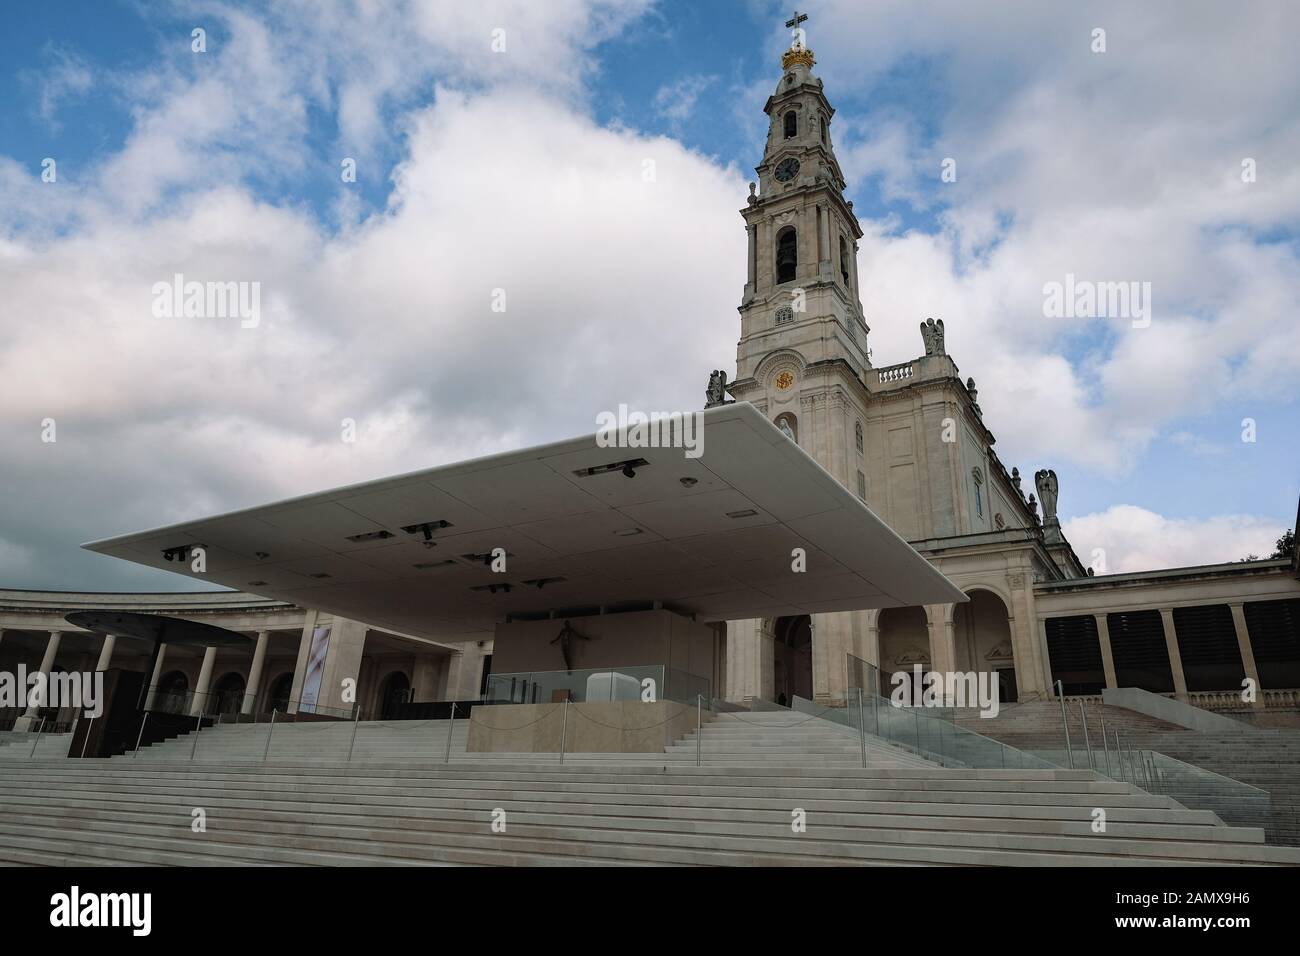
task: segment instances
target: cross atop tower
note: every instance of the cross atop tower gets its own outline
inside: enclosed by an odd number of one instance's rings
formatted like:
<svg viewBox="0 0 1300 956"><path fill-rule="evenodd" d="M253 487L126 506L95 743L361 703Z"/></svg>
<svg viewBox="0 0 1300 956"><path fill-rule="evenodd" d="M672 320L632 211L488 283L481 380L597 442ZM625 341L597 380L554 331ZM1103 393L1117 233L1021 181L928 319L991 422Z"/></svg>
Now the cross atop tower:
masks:
<svg viewBox="0 0 1300 956"><path fill-rule="evenodd" d="M791 50L801 51L806 49L806 34L801 24L808 20L808 15L799 13L796 9L792 18L786 21L785 26L792 29L793 40L791 46Z"/></svg>

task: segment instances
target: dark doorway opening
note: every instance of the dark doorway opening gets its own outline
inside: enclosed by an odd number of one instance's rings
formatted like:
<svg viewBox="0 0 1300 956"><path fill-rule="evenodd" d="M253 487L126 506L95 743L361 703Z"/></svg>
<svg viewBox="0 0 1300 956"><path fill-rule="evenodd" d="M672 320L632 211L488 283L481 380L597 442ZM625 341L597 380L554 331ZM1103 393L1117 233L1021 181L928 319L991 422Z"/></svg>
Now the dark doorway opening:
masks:
<svg viewBox="0 0 1300 956"><path fill-rule="evenodd" d="M1018 694L1015 669L1011 668L999 668L995 670L998 682L999 702L1003 704L1017 702Z"/></svg>
<svg viewBox="0 0 1300 956"><path fill-rule="evenodd" d="M164 675L159 682L154 702L153 709L170 713L183 713L188 711L189 695L188 679L182 671L171 671Z"/></svg>
<svg viewBox="0 0 1300 956"><path fill-rule="evenodd" d="M293 675L290 671L279 676L272 684L263 709L267 713L275 711L283 713L287 712L293 684Z"/></svg>
<svg viewBox="0 0 1300 956"><path fill-rule="evenodd" d="M245 682L243 676L236 672L230 672L223 676L217 683L213 694L215 702L209 712L228 715L238 714L241 708L245 691Z"/></svg>
<svg viewBox="0 0 1300 956"><path fill-rule="evenodd" d="M787 706L795 696L811 700L813 696L812 639L811 617L807 615L777 618L774 628L774 696L779 702L783 697Z"/></svg>
<svg viewBox="0 0 1300 956"><path fill-rule="evenodd" d="M402 705L408 702L410 698L410 683L405 673L400 671L395 671L388 675L381 686L380 703L380 719L385 720L397 719L398 713Z"/></svg>

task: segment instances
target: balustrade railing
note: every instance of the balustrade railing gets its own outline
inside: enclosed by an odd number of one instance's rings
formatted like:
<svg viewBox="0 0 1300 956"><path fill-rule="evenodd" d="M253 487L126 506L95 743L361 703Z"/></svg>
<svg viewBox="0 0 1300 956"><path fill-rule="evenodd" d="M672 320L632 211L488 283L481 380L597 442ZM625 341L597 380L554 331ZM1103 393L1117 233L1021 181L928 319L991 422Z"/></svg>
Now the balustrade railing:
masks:
<svg viewBox="0 0 1300 956"><path fill-rule="evenodd" d="M913 373L913 366L911 362L908 362L884 368L878 370L878 381L882 384L903 380L912 377Z"/></svg>

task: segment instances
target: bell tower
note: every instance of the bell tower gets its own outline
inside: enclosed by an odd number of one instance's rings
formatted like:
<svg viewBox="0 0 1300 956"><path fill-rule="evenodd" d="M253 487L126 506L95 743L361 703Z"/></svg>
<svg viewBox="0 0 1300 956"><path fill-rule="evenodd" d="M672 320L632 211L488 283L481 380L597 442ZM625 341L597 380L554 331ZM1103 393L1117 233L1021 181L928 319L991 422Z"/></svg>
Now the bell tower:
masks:
<svg viewBox="0 0 1300 956"><path fill-rule="evenodd" d="M737 353L737 377L728 389L735 398L756 404L850 489L858 492L855 469L839 455L845 435L852 442L861 413L815 423L820 438L813 440L813 418L822 415L832 404L866 407L866 372L870 367L866 326L858 290L856 250L862 231L850 203L844 197L845 181L833 149L832 120L835 111L824 94L822 81L813 74L814 56L797 29L793 45L781 56L782 74L764 108L770 120L766 145L743 217L748 235L747 279L740 306L741 332Z"/></svg>
<svg viewBox="0 0 1300 956"><path fill-rule="evenodd" d="M748 235L747 279L740 305L741 333L737 350L737 378L727 389L736 400L751 402L851 492L868 501L868 465L864 442L870 401L868 331L859 297L856 252L862 231L850 203L844 197L845 181L833 149L832 122L834 112L813 69L816 62L797 25L805 18L797 14L786 26L796 27L794 43L782 56L780 80L764 108L770 120L767 141L743 215ZM844 693L846 651L864 652L868 621L864 612L832 612L803 617L728 621L727 690L728 698L782 700L794 696L832 699Z"/></svg>

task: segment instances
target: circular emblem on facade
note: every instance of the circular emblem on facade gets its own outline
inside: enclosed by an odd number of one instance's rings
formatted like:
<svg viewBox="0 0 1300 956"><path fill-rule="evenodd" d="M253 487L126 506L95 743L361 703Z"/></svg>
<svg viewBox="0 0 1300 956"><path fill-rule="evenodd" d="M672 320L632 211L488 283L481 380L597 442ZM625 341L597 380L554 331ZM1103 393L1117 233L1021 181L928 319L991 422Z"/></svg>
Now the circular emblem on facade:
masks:
<svg viewBox="0 0 1300 956"><path fill-rule="evenodd" d="M775 380L775 384L778 389L782 391L786 391L794 384L795 378L791 371L786 370L779 373Z"/></svg>

